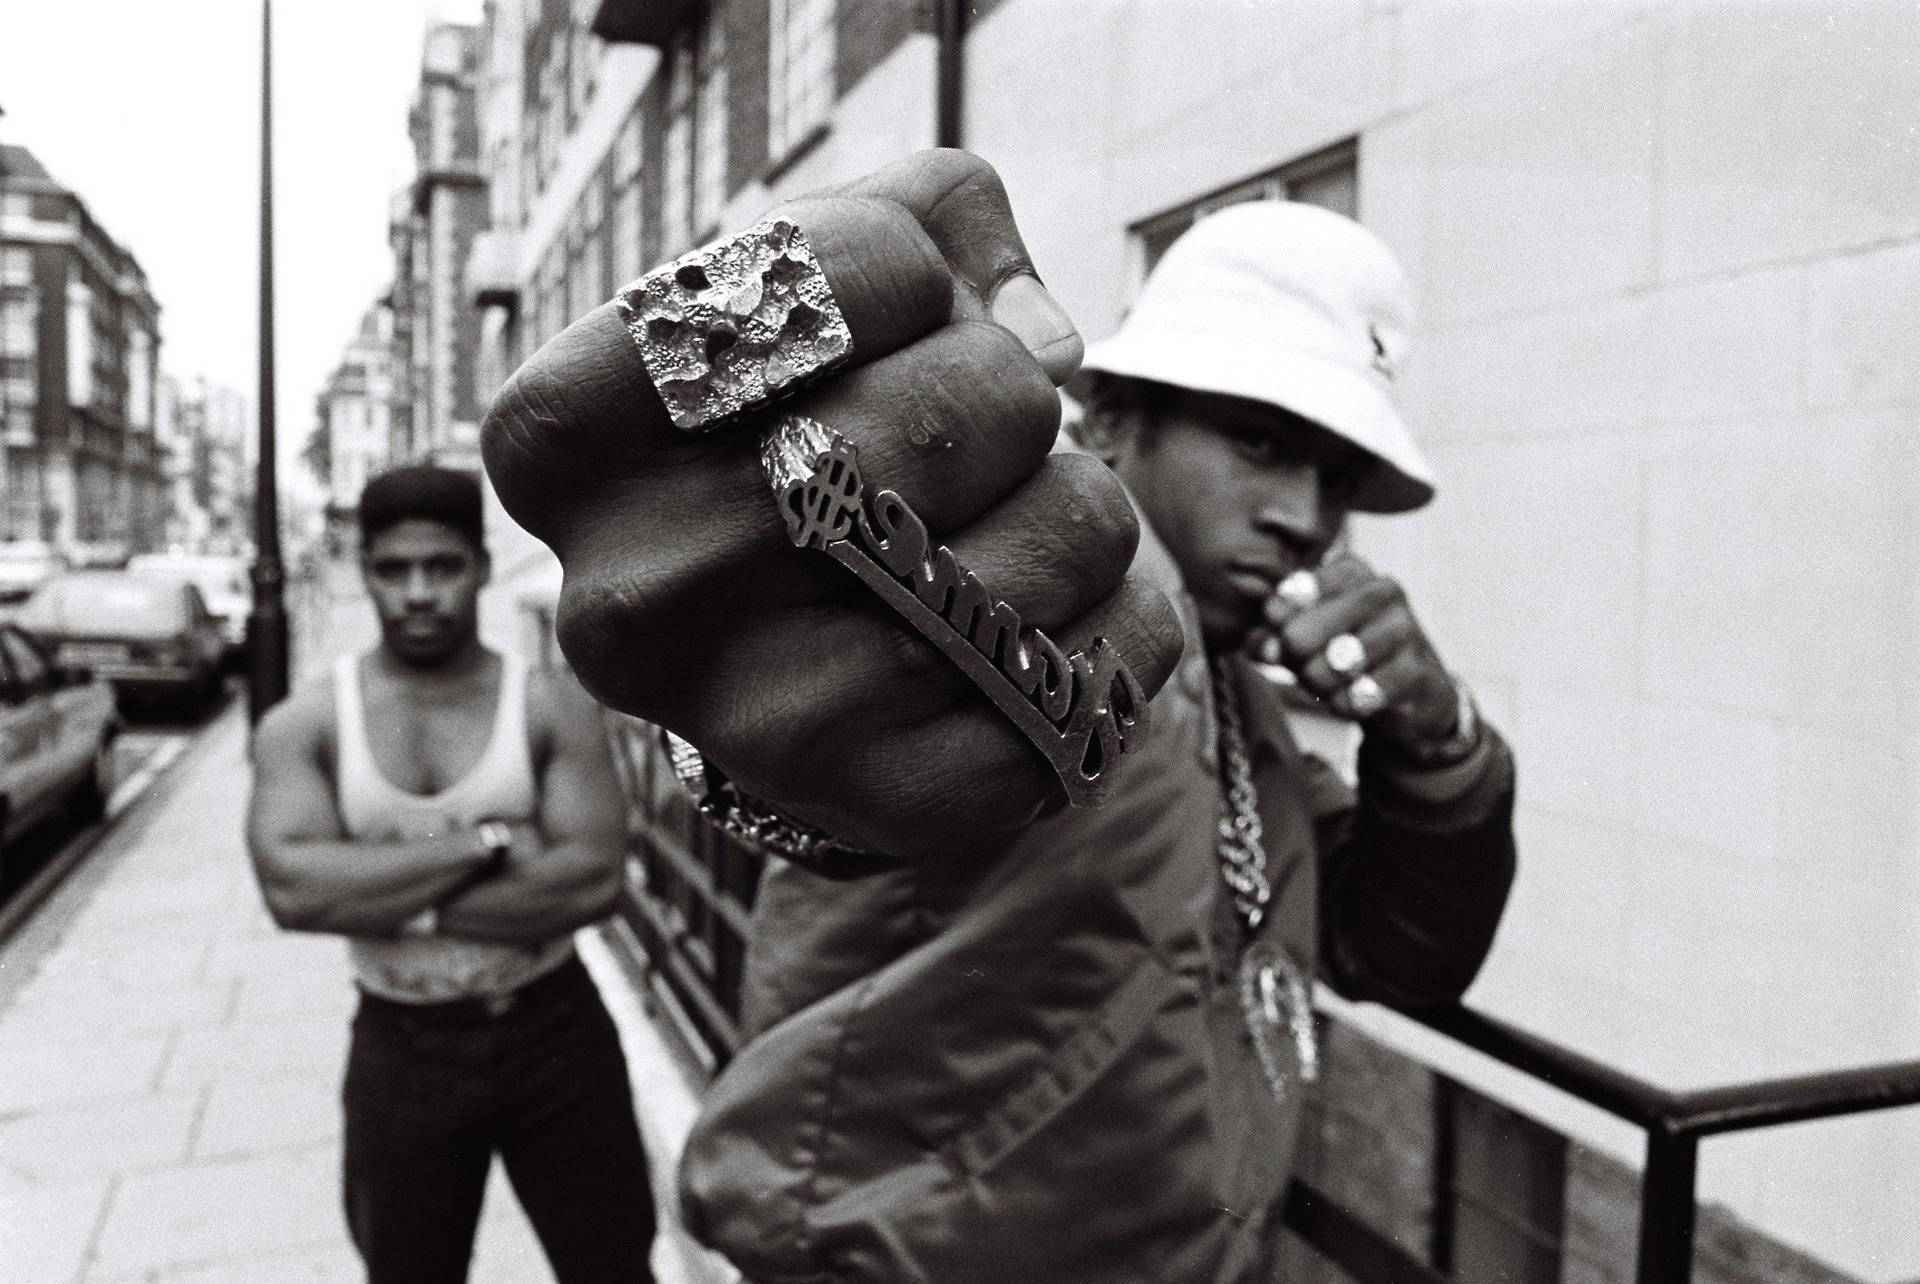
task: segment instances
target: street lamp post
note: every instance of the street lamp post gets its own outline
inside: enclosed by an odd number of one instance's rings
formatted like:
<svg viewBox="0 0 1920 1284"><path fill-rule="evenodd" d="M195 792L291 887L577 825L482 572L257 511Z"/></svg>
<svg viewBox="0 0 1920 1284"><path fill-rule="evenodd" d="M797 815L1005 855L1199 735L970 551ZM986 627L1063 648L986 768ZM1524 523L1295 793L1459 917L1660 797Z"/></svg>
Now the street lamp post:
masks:
<svg viewBox="0 0 1920 1284"><path fill-rule="evenodd" d="M261 72L258 370L258 453L255 504L255 562L252 569L253 603L248 625L249 717L254 723L287 693L289 682L288 626L284 602L284 575L280 546L276 478L275 428L271 67L271 0L262 0L263 31Z"/></svg>

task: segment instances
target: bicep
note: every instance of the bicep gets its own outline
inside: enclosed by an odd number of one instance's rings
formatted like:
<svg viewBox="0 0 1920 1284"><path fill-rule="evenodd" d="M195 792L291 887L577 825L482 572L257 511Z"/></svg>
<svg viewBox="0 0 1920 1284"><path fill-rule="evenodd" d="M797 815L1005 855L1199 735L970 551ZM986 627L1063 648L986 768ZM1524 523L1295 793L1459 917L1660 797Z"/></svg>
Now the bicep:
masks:
<svg viewBox="0 0 1920 1284"><path fill-rule="evenodd" d="M583 845L598 859L616 863L624 849L625 807L601 708L563 675L548 678L550 743L539 782L539 830L550 845Z"/></svg>
<svg viewBox="0 0 1920 1284"><path fill-rule="evenodd" d="M255 861L265 869L285 864L287 848L300 842L335 840L345 837L330 778L323 761L320 727L298 709L285 706L261 722L253 744L254 779L248 814L248 841Z"/></svg>

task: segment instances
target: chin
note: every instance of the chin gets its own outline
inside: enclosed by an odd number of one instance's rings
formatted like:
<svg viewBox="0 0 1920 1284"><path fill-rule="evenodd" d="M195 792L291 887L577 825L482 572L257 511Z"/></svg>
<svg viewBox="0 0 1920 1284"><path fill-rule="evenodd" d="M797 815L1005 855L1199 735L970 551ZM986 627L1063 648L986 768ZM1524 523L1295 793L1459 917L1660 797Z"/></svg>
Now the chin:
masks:
<svg viewBox="0 0 1920 1284"><path fill-rule="evenodd" d="M400 639L388 639L388 648L397 658L408 664L420 667L433 667L445 662L456 650L455 646L446 640L437 638L431 641Z"/></svg>
<svg viewBox="0 0 1920 1284"><path fill-rule="evenodd" d="M1203 605L1200 610L1200 628L1203 644L1209 655L1229 654L1244 649L1252 632L1253 624L1243 614L1226 612Z"/></svg>

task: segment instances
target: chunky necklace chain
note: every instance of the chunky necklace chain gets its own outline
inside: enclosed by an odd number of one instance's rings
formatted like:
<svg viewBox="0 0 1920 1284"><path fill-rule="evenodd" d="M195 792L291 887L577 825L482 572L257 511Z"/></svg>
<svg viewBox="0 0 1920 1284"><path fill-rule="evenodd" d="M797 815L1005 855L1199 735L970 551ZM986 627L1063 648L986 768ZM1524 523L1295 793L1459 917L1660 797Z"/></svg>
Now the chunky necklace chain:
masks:
<svg viewBox="0 0 1920 1284"><path fill-rule="evenodd" d="M1213 704L1218 726L1220 769L1225 795L1218 827L1218 854L1222 878L1233 896L1236 912L1249 936L1259 929L1272 895L1248 753L1240 718L1237 681L1229 658L1217 656L1211 659Z"/></svg>

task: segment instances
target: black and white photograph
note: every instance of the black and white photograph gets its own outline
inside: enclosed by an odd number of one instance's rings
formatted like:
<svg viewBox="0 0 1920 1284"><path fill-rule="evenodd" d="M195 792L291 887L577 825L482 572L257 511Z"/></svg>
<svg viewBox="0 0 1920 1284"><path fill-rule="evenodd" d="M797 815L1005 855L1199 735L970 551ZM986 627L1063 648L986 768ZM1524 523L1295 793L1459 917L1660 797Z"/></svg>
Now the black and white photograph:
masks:
<svg viewBox="0 0 1920 1284"><path fill-rule="evenodd" d="M1920 1284L1920 3L1894 0L0 0L0 1284Z"/></svg>

